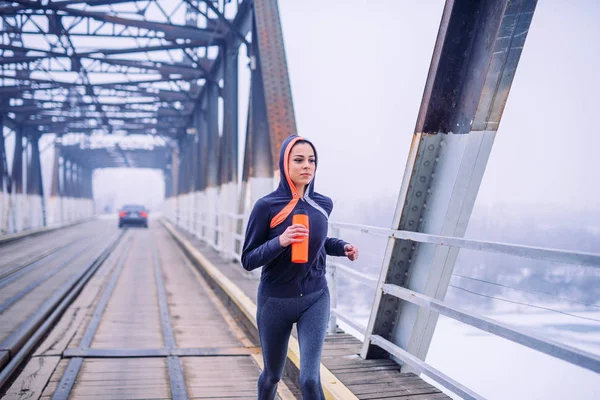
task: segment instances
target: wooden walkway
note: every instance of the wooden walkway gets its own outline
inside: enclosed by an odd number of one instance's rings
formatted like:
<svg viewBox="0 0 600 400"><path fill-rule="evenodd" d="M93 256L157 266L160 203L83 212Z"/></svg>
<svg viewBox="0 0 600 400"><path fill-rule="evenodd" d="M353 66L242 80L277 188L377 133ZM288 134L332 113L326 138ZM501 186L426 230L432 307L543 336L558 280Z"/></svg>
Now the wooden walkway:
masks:
<svg viewBox="0 0 600 400"><path fill-rule="evenodd" d="M234 292L244 293L251 308L255 300L258 281L253 279L237 264L224 261L219 254L189 235L178 232L179 242L157 221L148 229L129 229L43 341L3 395L2 399L216 399L256 399L256 380L262 368L262 356L255 327L247 322L254 316L240 310L234 293L228 297L203 270L194 265L199 261L183 253L181 240L201 252L205 260L236 285ZM362 360L358 355L361 342L341 332L327 337L322 361L327 373L322 379L337 382L339 398L426 400L448 399L440 391L412 374L400 374L397 364L389 360ZM0 303L44 274L59 268L63 275L52 285L42 285L46 298L63 282L82 268L119 232L114 224L98 221L86 227L82 225L64 229L50 240L42 236L28 240L37 251L59 254L40 271L32 269L18 286L16 280L0 290ZM18 310L29 310L29 315L44 302L44 295L21 298L0 314L0 321L11 321L10 329L2 327L5 337L19 325ZM280 399L300 399L301 395L296 385L298 373L294 360L289 359L278 393ZM3 266L36 262L31 258L15 259L15 252L0 246L0 274ZM65 259L69 260L69 267L57 268ZM24 246L19 241L10 246ZM93 233L95 240L84 232Z"/></svg>

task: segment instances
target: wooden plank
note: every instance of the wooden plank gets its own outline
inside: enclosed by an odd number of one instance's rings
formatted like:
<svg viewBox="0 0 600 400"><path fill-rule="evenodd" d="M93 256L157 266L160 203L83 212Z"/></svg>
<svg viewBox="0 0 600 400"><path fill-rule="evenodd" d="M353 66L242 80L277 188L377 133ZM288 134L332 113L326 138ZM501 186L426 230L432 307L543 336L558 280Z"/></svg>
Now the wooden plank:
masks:
<svg viewBox="0 0 600 400"><path fill-rule="evenodd" d="M70 399L82 396L95 398L105 396L112 396L112 398L133 398L137 399L148 398L169 398L171 393L165 358L158 359L146 358L142 359L85 359L72 391Z"/></svg>
<svg viewBox="0 0 600 400"><path fill-rule="evenodd" d="M18 376L11 386L4 395L3 399L21 400L38 398L42 393L50 378L60 362L60 356L50 356L46 357L32 357Z"/></svg>
<svg viewBox="0 0 600 400"><path fill-rule="evenodd" d="M372 399L402 395L426 394L433 393L438 393L441 391L429 385L425 384L418 386L407 388L396 385L395 386L389 385L386 387L381 387L380 385L364 385L362 389L352 388L354 393L358 396L365 399ZM374 388L377 386L378 389Z"/></svg>
<svg viewBox="0 0 600 400"><path fill-rule="evenodd" d="M390 400L446 400L451 399L446 394L442 393L430 393L426 394L404 395L388 397L381 397L381 399Z"/></svg>

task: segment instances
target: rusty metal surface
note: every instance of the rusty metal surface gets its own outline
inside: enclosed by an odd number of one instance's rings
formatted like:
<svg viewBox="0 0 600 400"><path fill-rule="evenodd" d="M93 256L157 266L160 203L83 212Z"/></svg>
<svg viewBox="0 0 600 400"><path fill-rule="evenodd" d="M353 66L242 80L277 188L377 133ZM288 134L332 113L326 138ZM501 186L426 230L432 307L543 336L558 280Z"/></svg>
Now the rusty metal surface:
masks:
<svg viewBox="0 0 600 400"><path fill-rule="evenodd" d="M297 132L288 71L278 6L276 0L255 0L254 4L255 10L255 18L258 35L258 49L260 56L260 66L261 66L268 120L269 132L271 140L271 152L273 156L273 171L278 170L278 162L279 148L286 137Z"/></svg>

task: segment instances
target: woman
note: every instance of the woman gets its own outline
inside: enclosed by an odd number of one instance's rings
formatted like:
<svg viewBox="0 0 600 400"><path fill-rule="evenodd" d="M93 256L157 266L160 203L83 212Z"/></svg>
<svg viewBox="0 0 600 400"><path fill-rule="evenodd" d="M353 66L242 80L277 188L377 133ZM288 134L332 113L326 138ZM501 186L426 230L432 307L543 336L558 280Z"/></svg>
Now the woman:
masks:
<svg viewBox="0 0 600 400"><path fill-rule="evenodd" d="M324 399L319 372L320 360L330 312L330 302L325 273L326 254L334 256L346 256L353 261L358 258L358 248L339 239L327 238L328 219L333 207L332 199L314 192L314 176L317 164L317 155L313 143L294 134L284 141L280 150L280 185L275 191L257 201L249 218L242 255L242 265L249 271L264 265L258 290L257 321L265 368L258 379L258 399L274 399L277 385L282 375L287 353L287 346L293 323L297 323L298 338L301 352L300 385L304 399ZM291 262L291 244L301 242L308 239L309 247L308 262L301 264ZM299 224L292 225L292 215L295 210L303 210L309 217L309 230Z"/></svg>

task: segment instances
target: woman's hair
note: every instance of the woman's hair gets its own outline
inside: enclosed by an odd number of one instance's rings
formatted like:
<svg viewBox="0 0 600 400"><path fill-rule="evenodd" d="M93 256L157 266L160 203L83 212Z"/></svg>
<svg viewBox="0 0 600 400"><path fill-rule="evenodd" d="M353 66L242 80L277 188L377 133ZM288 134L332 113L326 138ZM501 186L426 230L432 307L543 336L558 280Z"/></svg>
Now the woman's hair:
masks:
<svg viewBox="0 0 600 400"><path fill-rule="evenodd" d="M298 145L301 144L309 144L312 148L315 154L315 159L316 157L316 150L313 144L307 140L301 139L302 140L298 140L292 147L292 149Z"/></svg>

